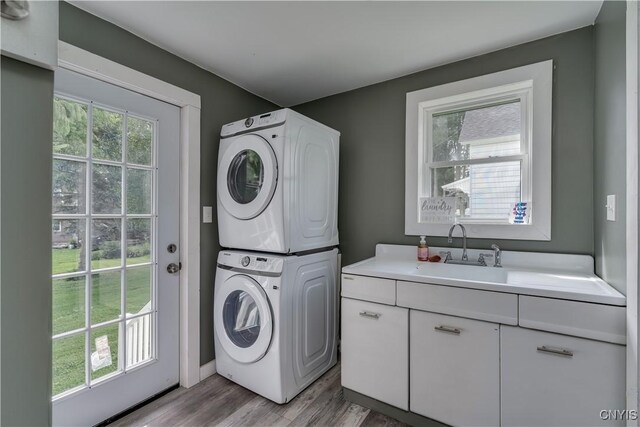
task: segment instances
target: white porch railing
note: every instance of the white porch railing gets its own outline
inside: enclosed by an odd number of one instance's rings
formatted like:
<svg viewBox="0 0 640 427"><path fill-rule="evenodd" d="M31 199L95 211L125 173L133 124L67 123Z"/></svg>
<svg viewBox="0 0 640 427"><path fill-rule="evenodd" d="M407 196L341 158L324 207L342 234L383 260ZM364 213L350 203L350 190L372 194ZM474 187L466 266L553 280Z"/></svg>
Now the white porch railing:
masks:
<svg viewBox="0 0 640 427"><path fill-rule="evenodd" d="M151 336L151 316L143 316L126 321L126 366L129 367L147 360L151 357L152 351L151 347L152 343ZM151 305L149 301L138 313L149 312Z"/></svg>

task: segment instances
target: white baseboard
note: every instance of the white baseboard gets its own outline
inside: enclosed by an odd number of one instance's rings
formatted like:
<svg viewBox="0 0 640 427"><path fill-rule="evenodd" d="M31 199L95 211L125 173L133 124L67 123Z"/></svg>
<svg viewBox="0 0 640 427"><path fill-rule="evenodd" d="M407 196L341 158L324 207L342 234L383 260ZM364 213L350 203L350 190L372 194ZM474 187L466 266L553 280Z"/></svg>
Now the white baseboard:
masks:
<svg viewBox="0 0 640 427"><path fill-rule="evenodd" d="M214 359L204 365L200 366L200 381L201 381L213 375L217 372L216 369L215 359Z"/></svg>

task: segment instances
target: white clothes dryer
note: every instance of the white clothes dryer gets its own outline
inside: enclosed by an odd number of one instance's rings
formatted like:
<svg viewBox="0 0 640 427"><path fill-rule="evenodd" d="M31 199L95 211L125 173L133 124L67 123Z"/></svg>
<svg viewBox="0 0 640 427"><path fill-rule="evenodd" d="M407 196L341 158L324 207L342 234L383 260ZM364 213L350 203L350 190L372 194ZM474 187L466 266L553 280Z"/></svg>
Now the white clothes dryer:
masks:
<svg viewBox="0 0 640 427"><path fill-rule="evenodd" d="M221 375L277 403L286 403L337 363L337 302L338 250L334 249L302 256L268 255L235 251L220 251L214 293L214 338L216 357L216 370Z"/></svg>
<svg viewBox="0 0 640 427"><path fill-rule="evenodd" d="M217 185L217 208L220 246L230 248L280 253L294 253L330 247L338 245L337 213L338 191L339 132L308 118L289 109L283 109L222 126L218 160Z"/></svg>

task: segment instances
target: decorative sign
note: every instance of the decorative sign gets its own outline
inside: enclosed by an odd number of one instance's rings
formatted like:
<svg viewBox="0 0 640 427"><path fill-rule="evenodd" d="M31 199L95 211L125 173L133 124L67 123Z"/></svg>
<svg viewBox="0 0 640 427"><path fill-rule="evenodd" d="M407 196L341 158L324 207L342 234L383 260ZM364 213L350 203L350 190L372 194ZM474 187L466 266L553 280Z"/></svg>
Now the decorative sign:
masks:
<svg viewBox="0 0 640 427"><path fill-rule="evenodd" d="M530 220L531 212L530 202L518 202L514 204L509 215L509 224L529 224Z"/></svg>
<svg viewBox="0 0 640 427"><path fill-rule="evenodd" d="M112 363L110 348L107 334L99 337L98 336L95 340L96 351L91 354L91 365L93 373L99 369L110 366Z"/></svg>
<svg viewBox="0 0 640 427"><path fill-rule="evenodd" d="M420 203L420 210L419 221L422 223L445 224L453 224L456 220L456 209L457 197L424 197L419 199Z"/></svg>

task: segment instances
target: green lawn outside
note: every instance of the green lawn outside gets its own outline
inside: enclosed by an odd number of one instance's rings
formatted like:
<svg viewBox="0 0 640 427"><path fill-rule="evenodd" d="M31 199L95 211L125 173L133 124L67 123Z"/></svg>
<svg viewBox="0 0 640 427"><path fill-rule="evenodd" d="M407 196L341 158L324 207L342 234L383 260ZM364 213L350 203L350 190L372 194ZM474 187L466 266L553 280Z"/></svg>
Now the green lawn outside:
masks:
<svg viewBox="0 0 640 427"><path fill-rule="evenodd" d="M85 327L85 276L53 280L53 333L56 334ZM85 333L53 341L53 396L84 383L85 375ZM121 290L121 272L112 272L92 274L92 286L91 323L95 324L120 318ZM137 314L150 300L151 266L127 268L126 273L126 313ZM90 343L92 353L95 349L95 338L104 335L108 336L113 365L98 370L92 373L92 379L100 378L118 369L118 324L92 330ZM80 249L52 249L53 274L77 270ZM120 259L100 260L101 268L120 265ZM128 264L148 262L149 256L129 259Z"/></svg>

